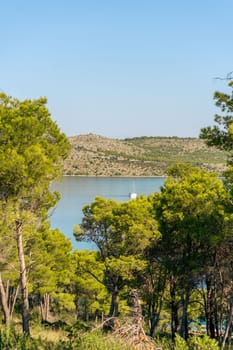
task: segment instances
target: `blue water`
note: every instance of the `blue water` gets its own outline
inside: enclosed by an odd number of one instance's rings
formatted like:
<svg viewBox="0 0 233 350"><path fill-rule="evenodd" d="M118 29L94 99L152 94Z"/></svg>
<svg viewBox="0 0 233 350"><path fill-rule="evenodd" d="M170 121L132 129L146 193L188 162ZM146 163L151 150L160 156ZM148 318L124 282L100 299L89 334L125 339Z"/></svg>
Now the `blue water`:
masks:
<svg viewBox="0 0 233 350"><path fill-rule="evenodd" d="M97 195L105 198L106 199L111 198L120 201L125 201L129 200L129 194L133 192L137 193L137 195L143 194L147 195L158 191L164 182L164 177L140 177L136 178L108 177L90 177L66 176L61 181L53 184L52 189L60 192L61 198L55 209L54 209L50 218L52 228L57 228L67 236L72 241L73 248L84 249L91 249L95 246L84 242L76 242L76 241L73 235L73 228L75 224L80 224L82 220L82 209L84 205L89 204L94 200Z"/></svg>

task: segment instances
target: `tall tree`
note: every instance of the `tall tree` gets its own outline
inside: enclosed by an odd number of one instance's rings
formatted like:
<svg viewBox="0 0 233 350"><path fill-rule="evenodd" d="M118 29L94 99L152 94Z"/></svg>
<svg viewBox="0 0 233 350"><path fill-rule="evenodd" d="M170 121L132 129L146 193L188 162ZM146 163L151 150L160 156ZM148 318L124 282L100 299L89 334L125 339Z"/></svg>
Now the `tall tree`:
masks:
<svg viewBox="0 0 233 350"><path fill-rule="evenodd" d="M233 197L233 85L232 72L230 72L225 80L229 81L228 85L231 90L230 94L217 91L215 92L214 97L215 103L218 108L220 108L221 113L214 116L214 126L209 126L201 129L200 137L205 140L206 144L211 147L214 146L220 149L228 152L228 159L227 163L228 167L224 174L224 180L226 187L230 192ZM232 263L230 256L231 256L232 246L232 230L230 227L230 234L228 234L228 245L223 256L225 261L227 260L226 266L229 266L223 270L228 271L227 275L232 275L231 267ZM229 326L232 322L233 307L232 306L233 293L232 291L228 301L228 305L229 313L225 317L228 321L228 325L226 328L222 344L220 349L224 349L226 341L230 328ZM229 276L226 278L229 280ZM230 280L232 280L231 276Z"/></svg>
<svg viewBox="0 0 233 350"><path fill-rule="evenodd" d="M72 256L72 268L74 276L72 280L72 287L75 294L76 312L76 317L82 319L86 322L90 317L101 318L102 320L102 315L108 313L104 311L108 308L109 302L109 294L104 284L104 264L100 261L98 251L94 250L91 251L87 250L75 250Z"/></svg>
<svg viewBox="0 0 233 350"><path fill-rule="evenodd" d="M149 335L153 338L156 329L159 323L164 304L164 300L166 295L167 289L167 272L163 265L160 262L159 256L155 256L151 251L150 246L145 255L146 262L145 269L141 271L137 275L137 284L139 287L140 294L143 301L143 307L149 326Z"/></svg>
<svg viewBox="0 0 233 350"><path fill-rule="evenodd" d="M178 310L180 305L182 305L182 314L180 326L180 335L187 339L188 334L188 309L191 293L196 284L206 276L212 277L213 270L208 267L216 264L217 254L217 249L224 237L227 220L226 211L230 204L230 199L229 194L225 189L222 181L218 179L216 175L209 173L204 170L186 165L179 165L170 169L169 176L160 192L156 193L154 197L154 206L155 216L159 223L159 229L162 235L160 241L156 244L152 253L159 257L161 262L168 272L170 285L172 337L174 338L179 326ZM212 308L207 316L207 324L212 325ZM210 286L213 287L213 279L210 277Z"/></svg>
<svg viewBox="0 0 233 350"><path fill-rule="evenodd" d="M15 272L19 270L17 258L17 253L15 237L13 233L15 229L15 224L14 217L12 214L12 208L10 203L4 203L0 201L1 210L0 225L0 299L3 312L3 323L7 325L10 323L14 309L14 307L18 292L18 273Z"/></svg>
<svg viewBox="0 0 233 350"><path fill-rule="evenodd" d="M109 316L118 316L118 298L119 292L123 287L132 278L133 272L144 267L143 256L143 252L152 240L156 240L159 235L156 222L153 218L151 214L152 205L148 198L142 196L136 199L125 202L117 202L111 199L107 200L98 196L93 203L83 208L84 217L82 221L81 230L76 230L75 235L77 240L82 240L91 241L95 243L99 251L99 256L104 265L105 284L112 296L110 308L109 312Z"/></svg>
<svg viewBox="0 0 233 350"><path fill-rule="evenodd" d="M15 227L15 236L17 244L20 274L22 301L22 316L23 332L29 334L29 314L28 299L27 276L27 268L25 263L24 244L23 234L25 225L33 221L33 231L38 226L41 220L47 216L48 209L53 206L58 198L58 195L50 193L50 185L51 181L61 174L63 162L69 151L69 142L65 135L61 133L56 123L52 120L49 112L46 106L47 102L45 98L40 98L36 100L28 100L20 101L1 92L0 97L0 161L1 165L0 174L0 199L4 202L11 202L12 210L12 215L14 215Z"/></svg>
<svg viewBox="0 0 233 350"><path fill-rule="evenodd" d="M69 308L74 309L74 295L69 292L68 288L71 282L72 276L71 271L71 253L72 247L71 243L67 237L57 229L51 229L49 222L45 221L41 226L40 229L36 231L34 235L29 235L25 248L25 252L28 257L28 264L30 268L28 272L29 281L31 285L31 305L40 307L42 322L51 322L50 309Z"/></svg>

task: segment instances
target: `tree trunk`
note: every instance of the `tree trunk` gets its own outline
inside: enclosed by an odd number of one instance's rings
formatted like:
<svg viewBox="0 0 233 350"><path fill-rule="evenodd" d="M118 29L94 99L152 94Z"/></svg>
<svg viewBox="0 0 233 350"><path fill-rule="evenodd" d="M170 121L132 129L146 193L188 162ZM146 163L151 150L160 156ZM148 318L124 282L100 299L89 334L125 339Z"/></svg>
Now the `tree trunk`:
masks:
<svg viewBox="0 0 233 350"><path fill-rule="evenodd" d="M3 284L1 274L0 272L0 292L1 302L4 318L3 322L5 323L3 324L9 325L11 319L11 315L10 310L8 306L8 300L7 293Z"/></svg>
<svg viewBox="0 0 233 350"><path fill-rule="evenodd" d="M16 222L16 228L17 244L18 254L20 269L20 280L21 284L22 302L22 324L23 332L28 335L30 334L29 321L29 309L28 294L27 281L27 277L25 261L23 245L23 238L22 223L19 219Z"/></svg>
<svg viewBox="0 0 233 350"><path fill-rule="evenodd" d="M118 317L119 313L118 306L118 299L117 301L118 293L118 288L117 284L114 284L113 289L111 293L111 304L110 306L109 317L116 316L114 317Z"/></svg>
<svg viewBox="0 0 233 350"><path fill-rule="evenodd" d="M15 287L11 287L9 291L8 299L8 303L10 311L10 317L12 318L13 313L14 311L15 305L18 295L19 290L19 286L18 284L15 290Z"/></svg>
<svg viewBox="0 0 233 350"><path fill-rule="evenodd" d="M188 336L188 317L187 313L189 301L189 294L190 294L188 290L187 290L183 298L182 305L182 315L180 331L180 336L186 340L187 340Z"/></svg>
<svg viewBox="0 0 233 350"><path fill-rule="evenodd" d="M224 334L223 339L221 345L221 350L223 350L225 349L226 341L229 336L231 325L232 327L233 310L233 286L231 292L230 304L228 320Z"/></svg>
<svg viewBox="0 0 233 350"><path fill-rule="evenodd" d="M215 316L215 308L214 287L212 283L212 279L211 277L208 279L206 279L207 296L206 311L206 317L207 333L211 338L215 338L215 321L216 323Z"/></svg>
<svg viewBox="0 0 233 350"><path fill-rule="evenodd" d="M154 336L155 330L158 325L160 318L161 310L162 310L164 294L167 277L162 268L160 268L159 271L158 277L156 283L153 279L153 272L149 273L151 274L151 285L153 289L153 294L148 306L148 310L149 328L150 326L149 333L150 337L153 338ZM153 269L153 266L150 267Z"/></svg>
<svg viewBox="0 0 233 350"><path fill-rule="evenodd" d="M175 293L176 288L174 279L171 276L170 281L170 288L171 306L171 331L172 339L173 343L175 341L175 337L177 332L179 323L178 316L178 307L177 303L175 299Z"/></svg>
<svg viewBox="0 0 233 350"><path fill-rule="evenodd" d="M79 297L78 292L76 292L75 297L75 302L76 316L76 320L80 319L79 318Z"/></svg>
<svg viewBox="0 0 233 350"><path fill-rule="evenodd" d="M152 303L151 307L150 316L150 328L149 333L151 338L152 337L153 338L155 331L156 328L159 322L161 310L162 310L163 299L162 296L161 296L157 304L157 308L155 307L155 303Z"/></svg>
<svg viewBox="0 0 233 350"><path fill-rule="evenodd" d="M43 297L43 301L40 302L40 308L41 312L42 322L49 322L49 317L50 301L50 297L49 293L45 293Z"/></svg>

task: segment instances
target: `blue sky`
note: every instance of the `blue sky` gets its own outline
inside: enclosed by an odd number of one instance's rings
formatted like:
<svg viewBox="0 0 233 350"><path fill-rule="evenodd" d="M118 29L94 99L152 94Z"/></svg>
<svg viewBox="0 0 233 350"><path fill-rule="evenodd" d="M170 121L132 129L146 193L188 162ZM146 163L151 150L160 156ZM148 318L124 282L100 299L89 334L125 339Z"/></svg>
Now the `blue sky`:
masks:
<svg viewBox="0 0 233 350"><path fill-rule="evenodd" d="M67 0L9 0L0 2L1 53L0 58L0 89L10 95L20 99L46 96L52 117L68 136L91 133L117 138L140 136L163 136L198 137L201 127L213 124L214 107L213 94L216 90L227 91L227 83L214 77L225 77L233 68L233 47L232 43L233 25L232 17L233 7L233 0Z"/></svg>

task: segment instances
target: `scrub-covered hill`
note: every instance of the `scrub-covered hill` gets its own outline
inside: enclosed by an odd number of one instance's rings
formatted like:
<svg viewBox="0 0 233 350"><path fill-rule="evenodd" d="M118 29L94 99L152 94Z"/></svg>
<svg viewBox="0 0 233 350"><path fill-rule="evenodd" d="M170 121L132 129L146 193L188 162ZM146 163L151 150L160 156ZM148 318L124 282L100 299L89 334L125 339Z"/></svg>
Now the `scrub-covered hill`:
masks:
<svg viewBox="0 0 233 350"><path fill-rule="evenodd" d="M220 175L226 164L226 153L213 148L208 148L202 140L195 138L161 137L138 137L121 140L104 137L92 134L70 137L71 151L69 158L65 161L65 174L70 175L114 176L162 176L166 174L167 167L179 162L184 162L199 166L209 170L218 172Z"/></svg>

